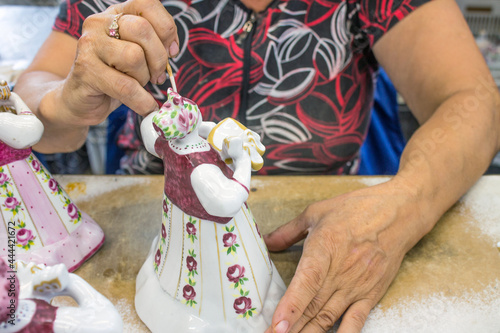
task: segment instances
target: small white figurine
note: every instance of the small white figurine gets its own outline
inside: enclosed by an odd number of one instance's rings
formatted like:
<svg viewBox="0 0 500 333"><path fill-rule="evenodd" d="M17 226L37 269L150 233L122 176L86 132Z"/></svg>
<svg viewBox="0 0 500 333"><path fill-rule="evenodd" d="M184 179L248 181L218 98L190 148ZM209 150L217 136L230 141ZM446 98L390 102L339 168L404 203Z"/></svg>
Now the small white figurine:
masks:
<svg viewBox="0 0 500 333"><path fill-rule="evenodd" d="M13 262L17 259L41 264L52 265L64 263L72 272L100 248L104 241L104 233L97 223L77 207L65 191L32 153L31 146L39 142L44 129L40 120L36 118L18 95L10 91L5 81L0 83L0 257Z"/></svg>
<svg viewBox="0 0 500 333"><path fill-rule="evenodd" d="M154 240L149 254L137 277L135 306L140 318L154 332L263 332L271 323L273 313L286 288L271 259L257 225L246 202L249 192L251 168L258 169L263 165L262 155L265 149L256 133L247 129L233 119L227 119L216 125L212 123L202 123L201 114L196 104L169 89L167 102L161 108L144 119L141 128L145 145L149 152L163 159L165 180L162 223L158 237Z"/></svg>
<svg viewBox="0 0 500 333"><path fill-rule="evenodd" d="M120 333L123 329L122 320L112 303L94 289L85 281L77 275L69 273L63 263L53 266L38 265L34 263L27 264L19 260L13 265L8 265L0 258L0 287L1 291L0 306L0 332L27 332L48 333L52 332L91 333ZM55 307L49 304L55 296L70 296L78 303L79 307Z"/></svg>

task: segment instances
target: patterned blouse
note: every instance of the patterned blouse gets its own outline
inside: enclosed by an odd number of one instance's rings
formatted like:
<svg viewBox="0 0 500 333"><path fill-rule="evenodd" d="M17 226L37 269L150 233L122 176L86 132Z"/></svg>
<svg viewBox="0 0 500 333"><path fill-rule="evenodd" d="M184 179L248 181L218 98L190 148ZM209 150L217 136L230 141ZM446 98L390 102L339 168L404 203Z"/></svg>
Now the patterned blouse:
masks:
<svg viewBox="0 0 500 333"><path fill-rule="evenodd" d="M179 93L198 103L204 119L217 122L227 117L233 117L261 135L262 142L266 146L265 163L259 174L343 174L356 173L358 165L358 153L365 137L369 122L377 63L371 49L380 37L399 21L428 0L274 0L265 11L256 14L249 10L238 0L165 0L161 2L175 19L181 44L179 55L171 61ZM142 144L139 131L140 117L130 110L117 144L127 151L121 162L122 173L163 173L161 161L148 153ZM80 38L83 20L89 15L102 11L120 0L65 0L53 29ZM166 90L170 85L168 80L163 86L148 84L147 88L161 104L166 98Z"/></svg>

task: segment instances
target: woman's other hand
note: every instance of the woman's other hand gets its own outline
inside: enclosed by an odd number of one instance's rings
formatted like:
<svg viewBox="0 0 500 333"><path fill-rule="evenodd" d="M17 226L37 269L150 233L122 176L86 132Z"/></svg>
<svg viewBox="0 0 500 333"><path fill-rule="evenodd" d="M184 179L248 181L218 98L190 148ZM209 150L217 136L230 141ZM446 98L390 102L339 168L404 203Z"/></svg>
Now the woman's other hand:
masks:
<svg viewBox="0 0 500 333"><path fill-rule="evenodd" d="M303 253L294 276L285 295L280 302L274 314L272 326L267 332L317 332L329 330L343 314L339 332L355 332L360 331L370 311L383 296L397 273L405 254L428 230L422 227L419 207L419 203L406 186L393 179L386 183L356 191L310 205L296 218L265 237L266 243L271 251L281 251L305 237Z"/></svg>

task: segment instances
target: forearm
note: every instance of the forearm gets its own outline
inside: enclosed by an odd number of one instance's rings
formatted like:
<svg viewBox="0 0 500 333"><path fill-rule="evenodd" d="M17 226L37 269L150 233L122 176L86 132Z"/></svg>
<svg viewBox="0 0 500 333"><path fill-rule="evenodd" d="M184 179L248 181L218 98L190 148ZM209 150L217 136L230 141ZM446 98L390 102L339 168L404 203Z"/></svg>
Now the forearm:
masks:
<svg viewBox="0 0 500 333"><path fill-rule="evenodd" d="M246 191L248 191L250 187L251 171L251 163L250 158L246 151L244 151L243 156L239 159L237 161L233 160L233 163L235 163L235 171L233 175L233 179L234 179L245 188Z"/></svg>
<svg viewBox="0 0 500 333"><path fill-rule="evenodd" d="M33 149L43 153L70 152L76 150L84 144L88 130L88 126L78 124L71 116L70 110L66 106L62 97L62 92L64 83L64 79L54 74L47 72L36 71L24 73L20 78L16 85L15 90L21 97L36 116L41 120L44 125L45 130L41 140Z"/></svg>
<svg viewBox="0 0 500 333"><path fill-rule="evenodd" d="M439 106L430 119L426 121L410 140L402 156L399 170L394 180L407 185L407 190L417 202L418 213L414 215L415 231L407 246L412 247L421 237L431 230L441 215L463 195L477 180L485 171L499 148L500 121L499 116L500 98L497 92L493 89L488 90L484 87L465 91L453 95L448 98Z"/></svg>

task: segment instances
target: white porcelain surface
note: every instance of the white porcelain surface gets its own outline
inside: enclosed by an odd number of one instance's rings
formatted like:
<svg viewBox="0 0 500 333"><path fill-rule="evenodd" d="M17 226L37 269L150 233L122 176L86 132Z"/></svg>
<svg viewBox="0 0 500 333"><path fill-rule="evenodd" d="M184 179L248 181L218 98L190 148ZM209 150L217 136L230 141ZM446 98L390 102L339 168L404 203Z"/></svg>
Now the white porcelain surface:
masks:
<svg viewBox="0 0 500 333"><path fill-rule="evenodd" d="M49 303L55 296L70 296L78 303L78 307L61 307L56 309L56 315L53 323L53 332L58 333L98 333L103 332L118 333L123 331L123 321L111 302L94 289L84 280L75 274L69 273L63 263L53 266L38 265L34 263L25 263L21 261L16 261L16 270L20 285L20 292L19 303L16 313L17 324L0 323L0 332L16 332L29 324L34 316L37 307L33 300L38 299Z"/></svg>
<svg viewBox="0 0 500 333"><path fill-rule="evenodd" d="M137 277L135 305L140 318L154 332L264 332L271 323L273 313L286 288L272 262L257 224L246 202L248 196L252 166L258 167L262 162L261 154L265 151L257 134L248 130L234 120L228 119L218 125L202 122L197 105L173 92L160 111L144 120L141 128L146 148L164 159L165 173L165 189L159 234L153 242L149 253ZM186 128L185 135L176 130L182 126ZM179 113L183 115L181 121L176 124ZM230 169L223 161L232 165ZM156 125L150 124L153 118Z"/></svg>

